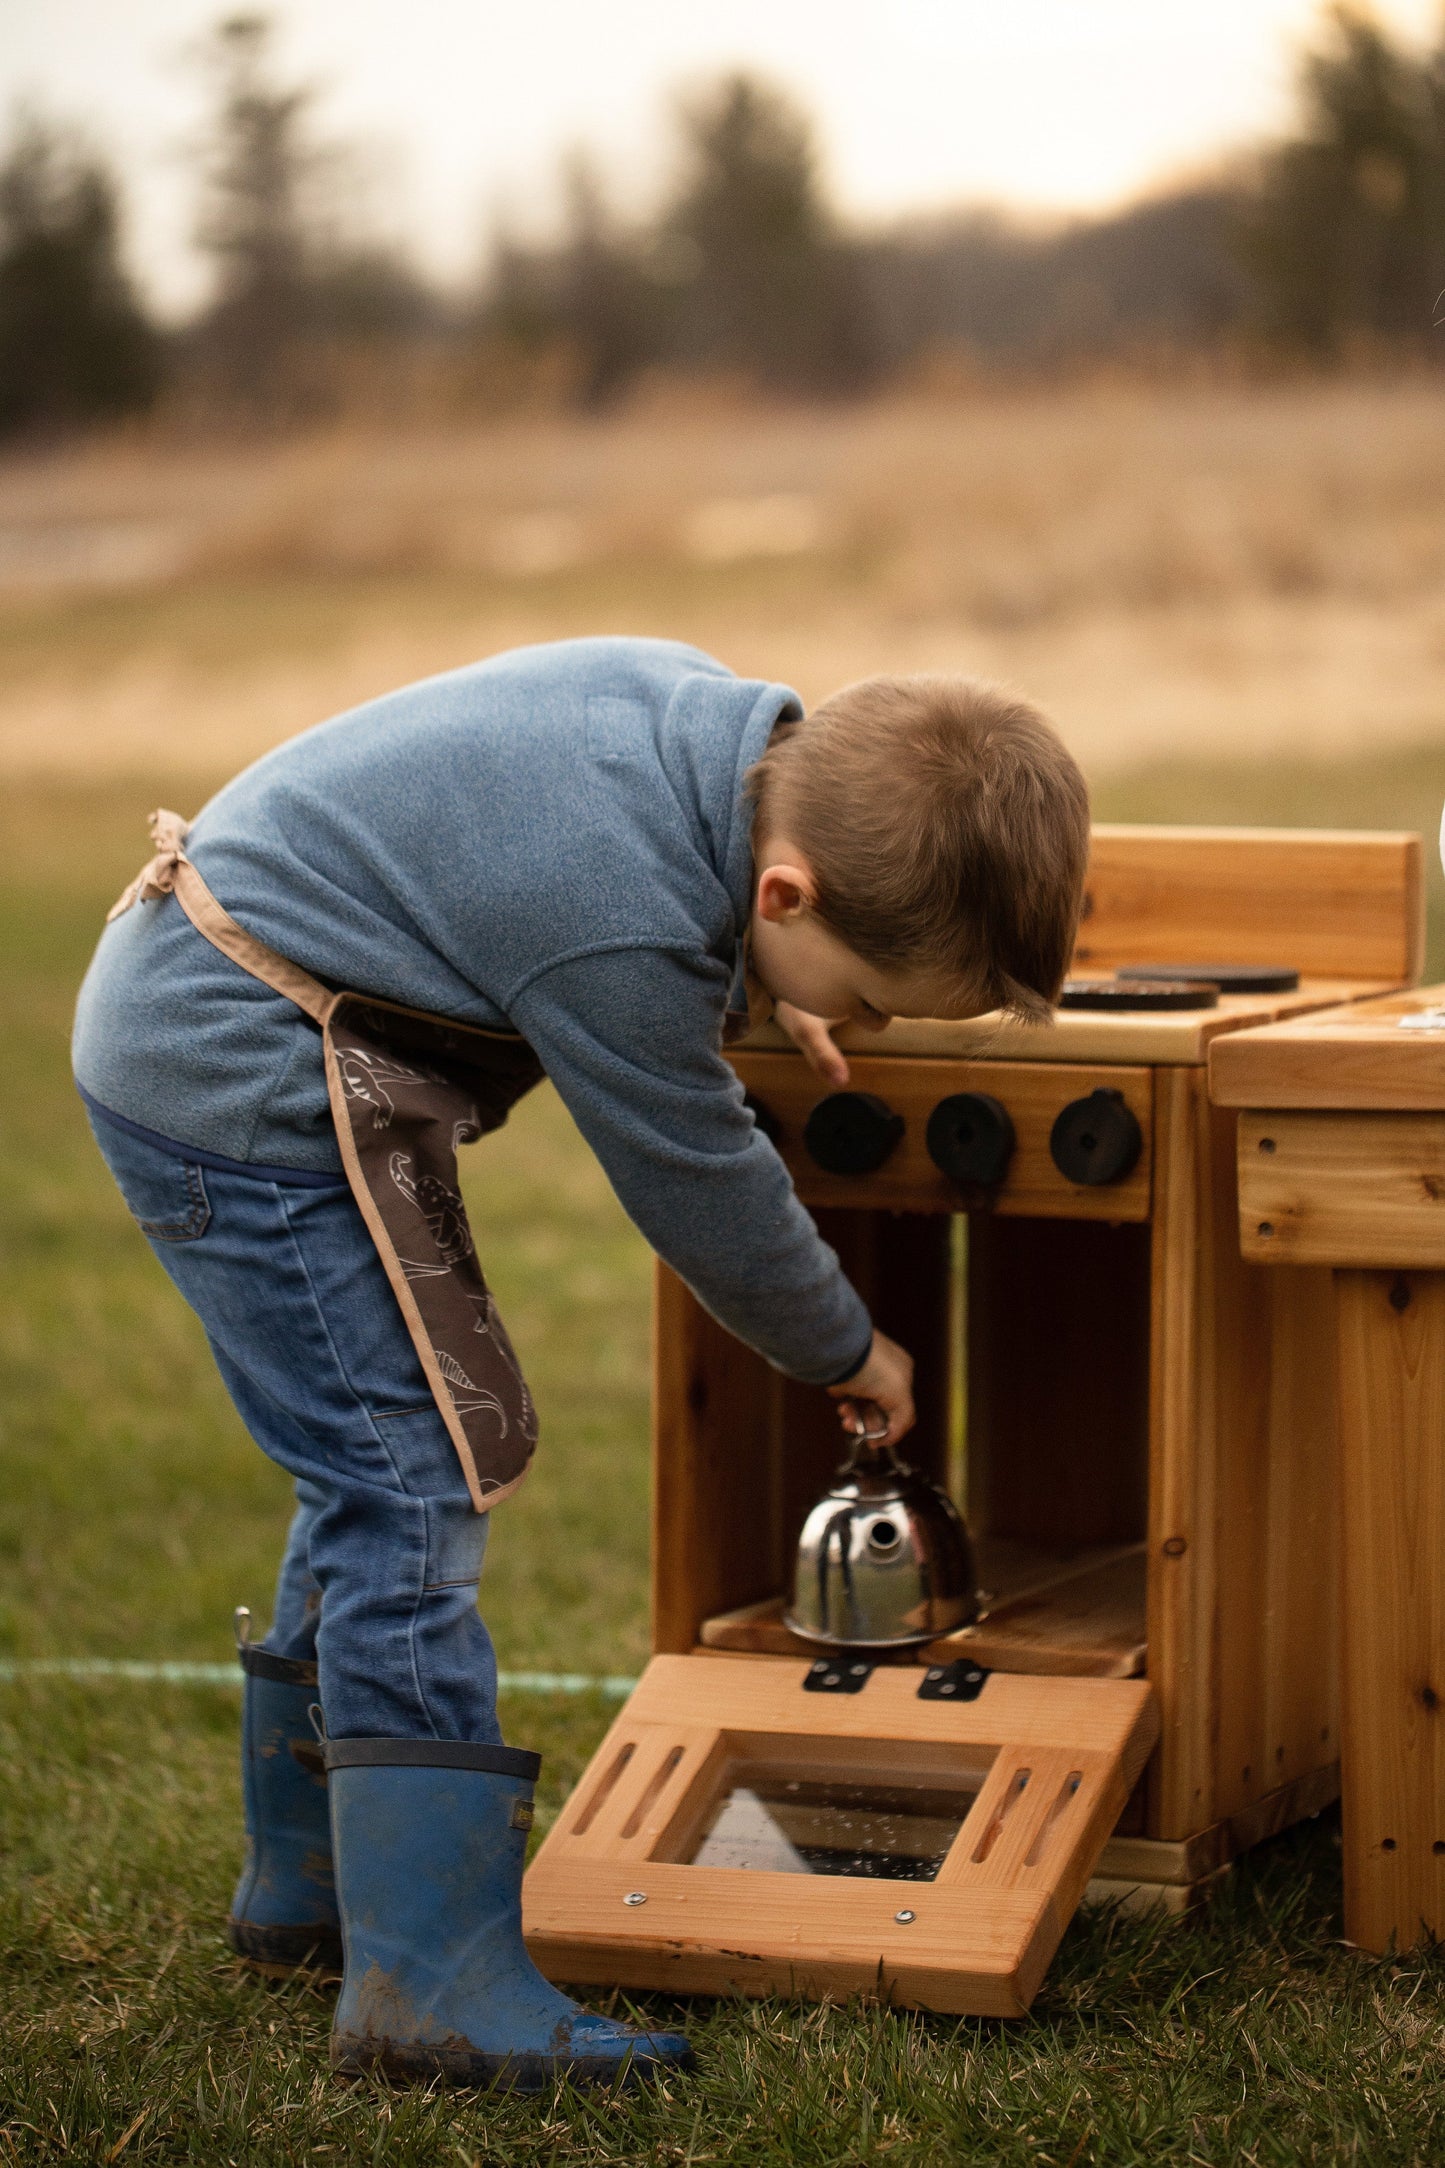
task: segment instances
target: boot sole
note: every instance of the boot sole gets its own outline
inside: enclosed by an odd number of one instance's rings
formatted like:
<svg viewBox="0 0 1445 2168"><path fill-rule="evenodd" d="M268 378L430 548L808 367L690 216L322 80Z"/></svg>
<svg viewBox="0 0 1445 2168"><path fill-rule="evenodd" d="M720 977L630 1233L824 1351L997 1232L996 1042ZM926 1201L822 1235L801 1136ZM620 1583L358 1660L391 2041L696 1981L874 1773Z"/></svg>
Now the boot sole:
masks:
<svg viewBox="0 0 1445 2168"><path fill-rule="evenodd" d="M252 1969L268 1977L282 1978L303 1972L340 1976L343 1968L343 1949L339 1932L310 1925L261 1926L256 1923L232 1919L227 1922L227 1939L234 1953Z"/></svg>
<svg viewBox="0 0 1445 2168"><path fill-rule="evenodd" d="M563 2082L578 2086L624 2088L655 2082L667 2074L689 2072L696 2066L694 2053L675 2059L636 2054L623 2059L534 2055L487 2055L474 2050L332 2041L331 2055L332 2074L343 2077L377 2074L407 2082L423 2082L440 2077L454 2084L491 2090L536 2093Z"/></svg>

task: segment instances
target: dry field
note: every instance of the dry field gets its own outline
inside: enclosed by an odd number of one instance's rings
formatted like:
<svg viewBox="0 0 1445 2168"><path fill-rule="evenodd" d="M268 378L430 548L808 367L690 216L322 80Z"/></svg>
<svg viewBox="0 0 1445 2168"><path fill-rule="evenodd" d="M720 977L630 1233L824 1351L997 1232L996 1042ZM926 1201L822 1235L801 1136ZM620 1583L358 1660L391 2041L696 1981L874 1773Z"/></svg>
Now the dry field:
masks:
<svg viewBox="0 0 1445 2168"><path fill-rule="evenodd" d="M743 672L786 679L812 700L843 679L880 669L967 669L1012 679L1046 703L1094 774L1157 759L1342 754L1438 740L1445 722L1445 385L1419 379L1303 385L1116 385L891 399L858 407L776 410L661 399L603 421L528 415L431 437L343 431L277 445L108 443L0 464L0 772L78 776L144 772L209 780L298 729L389 686L515 642L598 630L661 633L703 643Z"/></svg>

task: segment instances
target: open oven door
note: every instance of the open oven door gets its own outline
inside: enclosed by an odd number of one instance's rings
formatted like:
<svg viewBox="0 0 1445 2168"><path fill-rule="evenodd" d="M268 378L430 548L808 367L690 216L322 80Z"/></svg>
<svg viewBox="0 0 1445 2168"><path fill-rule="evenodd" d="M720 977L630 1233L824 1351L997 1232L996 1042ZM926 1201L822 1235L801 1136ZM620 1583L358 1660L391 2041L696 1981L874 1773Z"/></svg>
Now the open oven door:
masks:
<svg viewBox="0 0 1445 2168"><path fill-rule="evenodd" d="M966 1660L926 1670L845 1655L809 1663L783 1657L656 1656L537 1854L523 1885L527 1947L548 1977L572 1983L722 1994L791 1994L836 1999L861 1991L937 2012L1005 2017L1025 2014L1158 1734L1158 1710L1145 1681L991 1673Z"/></svg>

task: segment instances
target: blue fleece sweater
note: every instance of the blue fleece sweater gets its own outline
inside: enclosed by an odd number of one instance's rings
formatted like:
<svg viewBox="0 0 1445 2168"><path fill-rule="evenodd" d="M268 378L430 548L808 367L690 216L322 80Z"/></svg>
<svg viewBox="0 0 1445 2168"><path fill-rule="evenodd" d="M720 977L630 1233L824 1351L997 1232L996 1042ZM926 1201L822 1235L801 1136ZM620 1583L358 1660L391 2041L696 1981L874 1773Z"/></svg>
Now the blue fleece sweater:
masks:
<svg viewBox="0 0 1445 2168"><path fill-rule="evenodd" d="M870 1340L867 1313L795 1196L781 1160L755 1126L719 1047L751 904L750 814L741 784L778 720L801 712L788 688L740 680L709 656L675 643L603 638L518 650L393 693L299 736L240 774L197 817L187 849L219 900L252 933L326 982L527 1037L641 1231L719 1320L791 1376L830 1383L860 1365ZM101 1107L186 1144L244 1162L340 1172L317 1031L300 1010L219 954L170 898L133 908L106 929L80 995L73 1048L77 1082Z"/></svg>

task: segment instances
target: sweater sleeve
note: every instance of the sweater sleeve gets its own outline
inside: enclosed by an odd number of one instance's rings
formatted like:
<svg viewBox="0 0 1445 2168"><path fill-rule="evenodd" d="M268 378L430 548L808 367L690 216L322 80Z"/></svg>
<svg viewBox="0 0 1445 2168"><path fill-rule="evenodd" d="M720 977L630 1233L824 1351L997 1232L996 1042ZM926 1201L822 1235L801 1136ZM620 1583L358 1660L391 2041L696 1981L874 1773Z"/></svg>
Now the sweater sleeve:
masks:
<svg viewBox="0 0 1445 2168"><path fill-rule="evenodd" d="M539 976L508 1004L512 1022L529 1040L638 1229L720 1323L782 1371L805 1382L829 1384L852 1375L867 1356L872 1334L868 1312L794 1192L787 1170L743 1103L743 1087L717 1048L729 974L712 958L652 949L631 949L566 960Z"/></svg>

